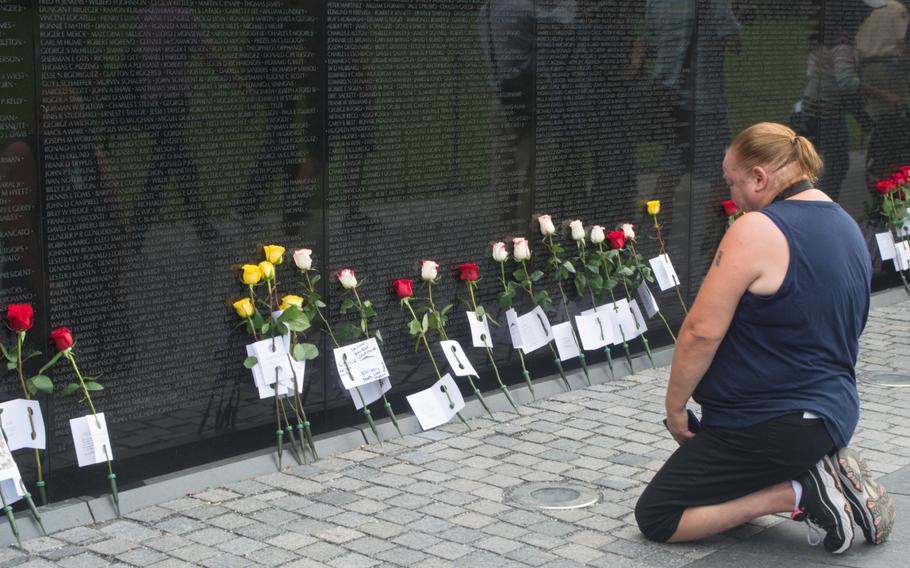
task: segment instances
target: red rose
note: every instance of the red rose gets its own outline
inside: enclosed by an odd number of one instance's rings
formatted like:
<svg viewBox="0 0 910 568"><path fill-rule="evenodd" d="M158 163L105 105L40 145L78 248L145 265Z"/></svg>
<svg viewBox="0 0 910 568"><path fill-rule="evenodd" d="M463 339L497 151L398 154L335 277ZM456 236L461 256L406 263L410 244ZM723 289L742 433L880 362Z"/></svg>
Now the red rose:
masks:
<svg viewBox="0 0 910 568"><path fill-rule="evenodd" d="M412 288L413 284L412 280L406 279L397 279L392 282L393 289L396 295L399 299L403 299L408 298L412 296Z"/></svg>
<svg viewBox="0 0 910 568"><path fill-rule="evenodd" d="M612 231L607 234L607 239L611 248L616 249L623 249L625 242L625 235L623 231L620 230L616 231Z"/></svg>
<svg viewBox="0 0 910 568"><path fill-rule="evenodd" d="M904 175L905 179L910 179L910 166L903 166L899 168L900 172Z"/></svg>
<svg viewBox="0 0 910 568"><path fill-rule="evenodd" d="M877 182L876 187L877 192L882 195L886 195L892 192L895 188L895 183L892 179L888 179Z"/></svg>
<svg viewBox="0 0 910 568"><path fill-rule="evenodd" d="M7 312L7 320L9 328L13 331L18 332L27 332L33 325L33 311L30 305L26 304L20 304L16 305L9 305Z"/></svg>
<svg viewBox="0 0 910 568"><path fill-rule="evenodd" d="M721 203L723 208L725 216L732 216L736 214L738 210L736 203L732 200L727 200Z"/></svg>
<svg viewBox="0 0 910 568"><path fill-rule="evenodd" d="M478 265L473 263L463 263L458 266L460 280L469 282L473 282L478 280L480 276Z"/></svg>
<svg viewBox="0 0 910 568"><path fill-rule="evenodd" d="M906 175L902 172L896 172L892 177L896 185L901 186L905 185L907 181Z"/></svg>
<svg viewBox="0 0 910 568"><path fill-rule="evenodd" d="M61 326L51 332L50 338L55 348L58 352L67 350L67 349L71 348L74 342L72 332L66 327Z"/></svg>

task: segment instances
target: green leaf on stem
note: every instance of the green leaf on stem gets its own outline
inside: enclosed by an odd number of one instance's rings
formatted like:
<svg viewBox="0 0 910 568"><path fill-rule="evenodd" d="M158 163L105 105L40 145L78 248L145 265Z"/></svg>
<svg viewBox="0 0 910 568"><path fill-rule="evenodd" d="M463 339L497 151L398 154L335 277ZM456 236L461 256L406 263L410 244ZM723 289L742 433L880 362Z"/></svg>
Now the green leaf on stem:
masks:
<svg viewBox="0 0 910 568"><path fill-rule="evenodd" d="M36 350L29 350L25 355L24 353L23 362L24 362L36 356L41 355L41 352Z"/></svg>
<svg viewBox="0 0 910 568"><path fill-rule="evenodd" d="M591 277L590 282L591 287L596 290L600 290L603 289L604 283L604 279L602 275L596 274Z"/></svg>
<svg viewBox="0 0 910 568"><path fill-rule="evenodd" d="M383 337L380 330L376 330L374 333L374 336L381 345L383 342Z"/></svg>
<svg viewBox="0 0 910 568"><path fill-rule="evenodd" d="M482 305L478 305L475 314L478 319L478 320L482 321L485 315L486 315L486 311L484 307Z"/></svg>
<svg viewBox="0 0 910 568"><path fill-rule="evenodd" d="M7 362L7 370L15 370L17 367L17 363L15 359L12 359Z"/></svg>
<svg viewBox="0 0 910 568"><path fill-rule="evenodd" d="M321 279L321 276L317 273L310 277L310 280L311 284L315 286Z"/></svg>
<svg viewBox="0 0 910 568"><path fill-rule="evenodd" d="M2 356L7 359L9 358L9 354L5 346L1 343L0 344L0 352L2 352Z"/></svg>
<svg viewBox="0 0 910 568"><path fill-rule="evenodd" d="M442 309L441 313L442 315L446 315L450 310L454 308L454 304L448 304Z"/></svg>
<svg viewBox="0 0 910 568"><path fill-rule="evenodd" d="M61 351L55 354L48 362L39 369L38 374L42 374L59 361L59 359L63 356L63 352Z"/></svg>
<svg viewBox="0 0 910 568"><path fill-rule="evenodd" d="M353 308L355 304L353 299L349 297L346 297L342 299L340 307L340 313L345 314Z"/></svg>
<svg viewBox="0 0 910 568"><path fill-rule="evenodd" d="M258 358L250 356L252 357L248 357L244 360L243 365L245 368L250 369L255 366L258 362Z"/></svg>
<svg viewBox="0 0 910 568"><path fill-rule="evenodd" d="M568 271L570 273L575 274L576 270L574 266L571 261L565 261L562 265L564 269Z"/></svg>
<svg viewBox="0 0 910 568"><path fill-rule="evenodd" d="M355 325L351 323L346 323L340 328L339 332L339 336L343 339L350 339L359 336L360 332L359 328Z"/></svg>
<svg viewBox="0 0 910 568"><path fill-rule="evenodd" d="M576 273L574 280L577 288L583 290L587 287L588 283L587 278L584 273Z"/></svg>
<svg viewBox="0 0 910 568"><path fill-rule="evenodd" d="M513 278L520 283L526 282L525 281L527 277L524 270L522 269L517 269L519 270L515 270L512 274Z"/></svg>
<svg viewBox="0 0 910 568"><path fill-rule="evenodd" d="M292 331L297 332L301 332L305 331L311 327L310 319L303 314L299 318L287 322L286 324L288 328Z"/></svg>
<svg viewBox="0 0 910 568"><path fill-rule="evenodd" d="M530 279L532 282L536 282L540 280L544 275L543 271L537 270L530 274Z"/></svg>
<svg viewBox="0 0 910 568"><path fill-rule="evenodd" d="M295 344L292 350L292 355L295 360L300 361L315 359L319 354L318 348L315 345L308 343Z"/></svg>
<svg viewBox="0 0 910 568"><path fill-rule="evenodd" d="M364 305L362 312L362 317L367 318L371 318L376 316L375 310L367 300Z"/></svg>
<svg viewBox="0 0 910 568"><path fill-rule="evenodd" d="M505 310L511 308L514 296L514 292L508 291L504 291L498 295L499 304L500 308Z"/></svg>
<svg viewBox="0 0 910 568"><path fill-rule="evenodd" d="M86 391L99 391L104 390L103 386L97 382L91 381L84 382Z"/></svg>
<svg viewBox="0 0 910 568"><path fill-rule="evenodd" d="M319 308L325 308L326 306L326 304L321 300L317 300L313 303Z"/></svg>
<svg viewBox="0 0 910 568"><path fill-rule="evenodd" d="M592 264L589 264L585 265L585 270L590 273L592 274L596 274L600 272L600 271L599 267Z"/></svg>
<svg viewBox="0 0 910 568"><path fill-rule="evenodd" d="M422 318L420 326L421 330L424 334L429 330L429 319L427 314L424 314L423 318Z"/></svg>
<svg viewBox="0 0 910 568"><path fill-rule="evenodd" d="M70 383L63 388L57 395L60 398L64 398L70 396L80 388L78 384Z"/></svg>

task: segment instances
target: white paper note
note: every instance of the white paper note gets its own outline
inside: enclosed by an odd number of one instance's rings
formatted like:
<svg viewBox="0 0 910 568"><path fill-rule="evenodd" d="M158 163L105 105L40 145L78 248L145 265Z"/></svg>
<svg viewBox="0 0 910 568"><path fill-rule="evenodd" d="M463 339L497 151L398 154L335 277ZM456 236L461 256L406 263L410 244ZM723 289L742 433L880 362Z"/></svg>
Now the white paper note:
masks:
<svg viewBox="0 0 910 568"><path fill-rule="evenodd" d="M0 435L0 491L2 491L7 504L15 502L22 498L24 494L21 487L21 476L10 449L5 440Z"/></svg>
<svg viewBox="0 0 910 568"><path fill-rule="evenodd" d="M104 413L99 413L95 416L89 415L69 420L79 467L83 467L111 459L113 459Z"/></svg>
<svg viewBox="0 0 910 568"><path fill-rule="evenodd" d="M258 363L251 369L260 399L270 398L276 394L276 380L277 384L277 394L282 397L293 393L293 376L296 371L299 388L302 390L304 366L296 365L292 368L292 360L288 358L290 337L287 335L279 337L261 340L246 346L248 356L256 357Z"/></svg>
<svg viewBox="0 0 910 568"><path fill-rule="evenodd" d="M634 317L629 306L628 300L624 298L618 300L614 303L607 304L606 307L609 311L613 330L613 345L621 345L624 339L627 342L637 337Z"/></svg>
<svg viewBox="0 0 910 568"><path fill-rule="evenodd" d="M486 347L492 349L493 345L488 324L488 320L486 314L482 319L478 319L474 311L467 311L466 313L470 327L472 338L472 345L475 347Z"/></svg>
<svg viewBox="0 0 910 568"><path fill-rule="evenodd" d="M46 432L39 402L35 400L15 399L10 401L0 404L0 419L11 451L23 448L29 448L46 449Z"/></svg>
<svg viewBox="0 0 910 568"><path fill-rule="evenodd" d="M468 359L463 349L457 341L451 340L445 341L440 341L440 347L443 351L453 373L457 376L469 376L480 377Z"/></svg>
<svg viewBox="0 0 910 568"><path fill-rule="evenodd" d="M638 326L636 333L636 335L640 335L647 331L647 325L637 301L633 299L629 303L630 309L632 313L635 322Z"/></svg>
<svg viewBox="0 0 910 568"><path fill-rule="evenodd" d="M652 270L662 292L663 291L679 285L679 280L671 261L668 255L664 254L649 260Z"/></svg>
<svg viewBox="0 0 910 568"><path fill-rule="evenodd" d="M895 254L894 238L892 232L888 231L887 232L877 233L875 236L882 261L886 261L894 258Z"/></svg>
<svg viewBox="0 0 910 568"><path fill-rule="evenodd" d="M602 309L599 312L576 316L576 323L578 327L582 345L585 350L592 350L602 348L612 343L613 337L613 328L607 311Z"/></svg>
<svg viewBox="0 0 910 568"><path fill-rule="evenodd" d="M910 236L910 219L905 219L899 232L899 236L904 238Z"/></svg>
<svg viewBox="0 0 910 568"><path fill-rule="evenodd" d="M428 430L445 423L452 419L465 405L463 398L454 380L450 374L446 374L429 388L406 397L423 430Z"/></svg>
<svg viewBox="0 0 910 568"><path fill-rule="evenodd" d="M352 344L334 349L335 362L343 387L348 390L390 376L375 337Z"/></svg>
<svg viewBox="0 0 910 568"><path fill-rule="evenodd" d="M518 328L521 339L523 352L528 353L532 352L546 345L553 340L553 334L550 324L546 315L541 307L537 305L534 309L518 318Z"/></svg>
<svg viewBox="0 0 910 568"><path fill-rule="evenodd" d="M901 271L910 270L910 242L906 241L902 241L895 244L895 256L893 260L895 267L895 269Z"/></svg>
<svg viewBox="0 0 910 568"><path fill-rule="evenodd" d="M563 322L552 326L552 330L560 360L565 361L578 357L579 353L579 347L576 341L570 322Z"/></svg>
<svg viewBox="0 0 910 568"><path fill-rule="evenodd" d="M513 308L506 311L507 324L509 329L510 336L513 346L513 348L518 349L522 348L522 340L518 324L518 317L517 313Z"/></svg>
<svg viewBox="0 0 910 568"><path fill-rule="evenodd" d="M361 385L355 389L345 391L351 398L354 404L355 408L359 410L363 408L364 404L368 405L380 399L384 393L388 392L391 388L391 384L390 379L386 378Z"/></svg>
<svg viewBox="0 0 910 568"><path fill-rule="evenodd" d="M659 309L657 302L647 285L647 283L643 281L637 289L637 293L643 304L648 318L652 318L658 313Z"/></svg>

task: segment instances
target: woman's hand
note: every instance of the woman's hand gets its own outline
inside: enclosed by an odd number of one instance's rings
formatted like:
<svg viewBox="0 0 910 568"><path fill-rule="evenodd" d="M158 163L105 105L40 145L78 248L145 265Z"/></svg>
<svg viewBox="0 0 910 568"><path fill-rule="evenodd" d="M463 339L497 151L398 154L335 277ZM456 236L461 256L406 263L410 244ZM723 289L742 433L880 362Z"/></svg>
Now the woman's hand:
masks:
<svg viewBox="0 0 910 568"><path fill-rule="evenodd" d="M680 446L696 435L688 429L688 414L684 407L682 410L667 411L666 425L670 433Z"/></svg>

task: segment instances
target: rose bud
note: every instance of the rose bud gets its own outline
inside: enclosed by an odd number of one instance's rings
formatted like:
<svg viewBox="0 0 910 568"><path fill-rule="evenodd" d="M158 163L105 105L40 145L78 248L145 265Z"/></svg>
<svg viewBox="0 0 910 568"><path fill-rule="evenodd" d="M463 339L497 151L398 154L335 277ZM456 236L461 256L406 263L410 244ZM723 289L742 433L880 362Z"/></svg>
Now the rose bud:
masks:
<svg viewBox="0 0 910 568"><path fill-rule="evenodd" d="M492 245L492 256L495 261L501 263L505 262L508 258L508 253L505 242L497 242Z"/></svg>
<svg viewBox="0 0 910 568"><path fill-rule="evenodd" d="M724 211L724 214L729 217L735 215L738 210L736 203L732 200L727 200L723 202L722 201L721 205Z"/></svg>
<svg viewBox="0 0 910 568"><path fill-rule="evenodd" d="M513 239L513 257L515 261L520 262L531 260L531 252L526 238L518 237Z"/></svg>
<svg viewBox="0 0 910 568"><path fill-rule="evenodd" d="M886 195L892 192L895 188L895 182L891 179L887 179L881 181L876 184L876 190L880 195Z"/></svg>
<svg viewBox="0 0 910 568"><path fill-rule="evenodd" d="M267 245L263 247L265 259L274 265L280 265L283 260L283 255L285 251L285 248L277 245Z"/></svg>
<svg viewBox="0 0 910 568"><path fill-rule="evenodd" d="M543 236L549 236L555 234L556 230L552 220L551 215L547 214L542 214L537 217L537 219L540 229L540 231Z"/></svg>
<svg viewBox="0 0 910 568"><path fill-rule="evenodd" d="M244 284L249 285L255 285L261 280L262 276L258 265L242 265L242 274L241 278Z"/></svg>
<svg viewBox="0 0 910 568"><path fill-rule="evenodd" d="M51 332L50 338L55 348L58 352L66 351L72 347L74 343L72 332L66 327L61 326Z"/></svg>
<svg viewBox="0 0 910 568"><path fill-rule="evenodd" d="M299 270L306 271L312 269L312 249L297 249L293 251L292 256L296 266Z"/></svg>
<svg viewBox="0 0 910 568"><path fill-rule="evenodd" d="M634 226L630 223L622 224L620 228L623 232L626 240L634 240L635 238Z"/></svg>
<svg viewBox="0 0 910 568"><path fill-rule="evenodd" d="M279 307L280 310L285 310L292 306L295 306L302 309L304 299L298 295L289 294L282 297Z"/></svg>
<svg viewBox="0 0 910 568"><path fill-rule="evenodd" d="M896 172L892 177L896 185L901 186L905 184L907 180L904 173L902 172Z"/></svg>
<svg viewBox="0 0 910 568"><path fill-rule="evenodd" d="M9 305L7 311L7 322L10 329L15 332L23 333L29 330L33 325L33 310L31 306L27 304L17 304L13 305Z"/></svg>
<svg viewBox="0 0 910 568"><path fill-rule="evenodd" d="M571 233L571 238L576 241L580 241L585 239L585 232L582 221L577 219L570 222L569 226Z"/></svg>
<svg viewBox="0 0 910 568"><path fill-rule="evenodd" d="M623 231L620 230L616 231L612 231L607 235L607 239L611 248L614 249L623 249L625 242L625 235Z"/></svg>
<svg viewBox="0 0 910 568"><path fill-rule="evenodd" d="M422 260L421 263L421 277L424 281L431 282L435 281L438 275L439 264L432 260Z"/></svg>
<svg viewBox="0 0 910 568"><path fill-rule="evenodd" d="M660 200L652 200L646 202L647 209L647 213L653 216L659 214L661 208L661 204Z"/></svg>
<svg viewBox="0 0 910 568"><path fill-rule="evenodd" d="M905 178L906 179L910 179L910 166L903 166L898 169L904 174Z"/></svg>
<svg viewBox="0 0 910 568"><path fill-rule="evenodd" d="M254 311L254 306L250 298L242 298L232 304L235 310L240 317L245 319L249 318L253 315Z"/></svg>
<svg viewBox="0 0 910 568"><path fill-rule="evenodd" d="M271 262L267 261L263 261L258 264L258 268L260 272L262 279L267 280L265 281L272 280L275 276L275 266Z"/></svg>
<svg viewBox="0 0 910 568"><path fill-rule="evenodd" d="M410 298L412 295L413 282L409 279L397 279L392 282L392 285L394 292L398 299Z"/></svg>
<svg viewBox="0 0 910 568"><path fill-rule="evenodd" d="M479 266L474 263L463 263L458 265L459 277L461 281L474 282L478 280L480 276Z"/></svg>
<svg viewBox="0 0 910 568"><path fill-rule="evenodd" d="M594 225L591 229L590 239L593 244L599 244L604 242L605 238L605 234L604 227L598 225Z"/></svg>
<svg viewBox="0 0 910 568"><path fill-rule="evenodd" d="M351 289L356 288L358 284L354 271L346 268L340 271L337 276L338 279L343 288L347 289Z"/></svg>

